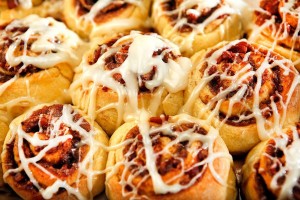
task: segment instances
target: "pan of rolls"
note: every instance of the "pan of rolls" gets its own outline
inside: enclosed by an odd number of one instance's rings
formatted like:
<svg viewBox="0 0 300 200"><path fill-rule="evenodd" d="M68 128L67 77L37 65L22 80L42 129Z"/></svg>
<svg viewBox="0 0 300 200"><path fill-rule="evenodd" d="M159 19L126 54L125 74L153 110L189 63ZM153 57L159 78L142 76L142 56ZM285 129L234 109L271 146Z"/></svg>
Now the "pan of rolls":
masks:
<svg viewBox="0 0 300 200"><path fill-rule="evenodd" d="M148 199L185 200L213 200L300 199L300 0L91 0L0 0L0 199L103 200L144 200Z"/></svg>

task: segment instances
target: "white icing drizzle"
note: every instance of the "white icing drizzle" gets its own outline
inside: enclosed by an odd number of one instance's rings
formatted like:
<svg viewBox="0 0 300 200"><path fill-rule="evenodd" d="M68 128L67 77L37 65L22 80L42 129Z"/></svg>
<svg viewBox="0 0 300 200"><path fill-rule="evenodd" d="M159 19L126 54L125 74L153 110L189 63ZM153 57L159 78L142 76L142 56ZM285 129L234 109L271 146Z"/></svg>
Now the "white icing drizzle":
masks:
<svg viewBox="0 0 300 200"><path fill-rule="evenodd" d="M224 15L229 15L224 18L227 19L231 15L240 13L239 10L235 9L225 2L225 3L220 0L212 0L208 1L204 0L183 0L176 9L168 11L162 8L162 4L169 2L169 0L159 0L154 2L153 9L158 11L158 15L154 19L155 22L162 16L167 16L173 19L173 29L165 36L167 37L175 32L183 26L186 25L192 28L192 31L185 36L185 40L181 41L182 45L184 45L188 49L192 48L194 37L198 34L206 34L206 28L210 25L216 20L221 20L220 17ZM209 16L201 23L190 23L185 15L191 15L195 17L199 17L209 10L214 8L218 6L219 5L221 6L212 12L214 13ZM223 24L219 24L218 26L224 29ZM178 17L175 19L172 18L175 14ZM228 34L224 32L223 35Z"/></svg>
<svg viewBox="0 0 300 200"><path fill-rule="evenodd" d="M261 140L264 140L268 138L274 133L280 133L282 129L286 116L287 109L294 91L299 84L299 74L295 69L286 67L286 64L292 66L292 62L286 59L277 60L270 57L270 51L268 52L260 66L256 71L253 71L248 59L251 53L251 51L245 54L243 60L247 64L242 68L234 73L236 75L228 75L227 70L209 75L209 71L213 67L217 65L217 60L222 54L224 52L240 42L248 42L244 40L237 40L229 43L215 50L210 57L204 59L200 64L207 63L207 67L205 68L201 79L195 84L197 84L180 112L187 113L191 113L194 103L197 98L201 101L199 96L208 85L211 80L217 76L220 76L220 81L230 81L230 86L226 88L221 88L217 95L211 98L209 102L198 112L199 116L197 117L203 118L205 114L210 113L206 118L206 120L211 123L218 123L216 127L221 127L231 115L236 115L233 110L236 105L239 103L241 108L245 108L252 112L249 114L239 113L235 122L240 122L248 119L255 118L257 126L258 133ZM273 98L269 97L271 101L271 106L266 109L270 109L273 117L273 119L266 119L262 114L266 108L264 109L260 108L260 102L267 97L261 96L261 91L264 91L266 86L263 85L263 76L267 73L272 73L271 69L277 66L284 71L283 76L288 76L291 74L295 76L287 93L286 96L282 96L277 91L277 95L281 98L279 104L275 103ZM252 96L248 101L244 97L247 91L248 85L248 80L251 80L254 75L257 79ZM228 103L228 110L221 107L231 92L236 92L233 96L227 99ZM226 116L219 122L214 120L219 118L219 112L225 112ZM282 112L279 114L277 105L280 105ZM235 60L231 65L238 65ZM270 65L269 58L273 61ZM253 51L257 51L260 49L256 49ZM283 99L287 99L284 102Z"/></svg>
<svg viewBox="0 0 300 200"><path fill-rule="evenodd" d="M1 31L0 42L3 42L3 38L8 37L13 40L13 42L8 49L5 57L8 64L14 66L24 63L24 67L31 64L42 69L48 68L60 63L66 62L72 65L77 65L80 61L80 56L76 51L83 43L81 39L73 32L68 29L63 23L59 22L52 18L41 18L36 15L31 15L23 19L13 21L8 25L7 25L4 31ZM22 27L29 27L24 33L16 33L10 37L6 32L15 28L20 28ZM23 43L24 47L22 55L16 57L15 52L21 43ZM30 40L34 40L34 41L29 45Z"/></svg>
<svg viewBox="0 0 300 200"><path fill-rule="evenodd" d="M19 20L15 20L6 26L4 30L0 30L0 44L5 46L8 38L13 41L9 46L5 55L6 62L12 67L22 65L16 75L8 81L0 85L0 97L19 77L19 73L29 65L32 65L41 69L47 69L61 63L66 63L72 66L79 64L81 57L86 45L75 33L70 30L61 22L59 22L52 18L41 18L36 15L32 15ZM17 102L24 101L24 97L20 97L20 99L11 100L10 105L13 101ZM28 28L23 32L18 30L13 32L11 30ZM1 108L5 105L0 105ZM27 81L27 88L29 87ZM28 103L33 101L31 99ZM28 93L29 97L30 99L30 94Z"/></svg>
<svg viewBox="0 0 300 200"><path fill-rule="evenodd" d="M138 101L139 87L141 83L141 76L150 72L155 67L155 74L151 80L145 82L145 87L151 91L152 99L148 110L152 115L156 115L159 106L161 101L161 96L164 89L171 93L175 93L184 89L187 84L188 74L191 68L191 63L189 59L184 57L177 57L176 62L170 58L166 64L163 60L163 56L168 52L172 52L176 55L180 55L178 47L154 33L146 35L139 32L133 31L130 35L124 36L117 41L112 47L107 48L107 50L98 60L95 64L89 66L87 59L84 59L80 65L77 72L82 72L81 78L75 80L71 86L71 90L75 90L80 87L84 90L91 90L88 99L88 106L87 111L91 118L95 119L97 114L114 107L118 113L118 119L117 128L123 120L127 121L139 115ZM97 110L96 105L96 95L100 86L104 86L113 90L118 94L118 102L107 105ZM105 59L112 55L120 50L122 44L129 44L128 56L120 66L112 70L105 70ZM112 77L116 73L121 74L125 84L124 86ZM159 55L153 57L153 52L167 48ZM130 45L128 41L132 43Z"/></svg>
<svg viewBox="0 0 300 200"><path fill-rule="evenodd" d="M91 37L99 37L99 33L104 34L110 34L114 31L119 32L118 30L123 30L129 27L136 27L137 25L141 25L145 27L149 27L149 23L146 23L145 20L148 14L148 5L142 0L100 0L102 1L97 1L92 6L89 12L73 19L78 26L82 26L81 22L83 21L90 22L92 26ZM119 5L129 4L129 6L133 6L137 7L140 11L143 19L136 18L128 16L120 16L109 19L109 23L98 23L94 20L101 11L107 7L112 4ZM77 14L80 8L77 3L76 10ZM85 26L90 26L87 24L83 24Z"/></svg>
<svg viewBox="0 0 300 200"><path fill-rule="evenodd" d="M273 163L275 163L279 168L278 172L274 175L270 184L270 187L274 190L281 189L278 198L279 200L286 199L293 199L293 187L299 187L298 179L300 178L300 156L299 158L300 151L299 146L300 148L300 140L298 132L295 126L291 126L288 130L292 132L292 138L293 140L291 144L288 144L289 138L286 133L282 133L281 135L274 138L275 144L274 149L280 149L285 157L285 162L284 166L278 159L280 158L272 157L264 152L263 156L268 156L268 159L271 159ZM279 179L283 177L281 176L285 176L285 179L282 185L278 185ZM258 170L263 170L262 168Z"/></svg>
<svg viewBox="0 0 300 200"><path fill-rule="evenodd" d="M133 5L142 7L143 5L141 0L105 0L101 1L98 1L93 5L91 9L87 14L83 15L83 18L86 20L93 21L94 19L101 10L108 6L112 3L118 4L122 4L121 5L126 3L131 4Z"/></svg>
<svg viewBox="0 0 300 200"><path fill-rule="evenodd" d="M299 15L300 7L293 8L295 3L296 5L296 0L279 0L280 4L279 5L279 10L281 17L282 22L275 22L275 17L277 16L271 15L270 19L266 19L262 25L258 25L253 22L248 24L247 29L250 29L251 31L249 38L250 41L255 41L259 35L264 35L268 37L272 38L272 50L276 49L276 45L288 46L289 55L285 55L290 59L293 57L294 51L299 52L300 44L300 39L299 35L300 31L300 19ZM254 12L254 11L260 14L265 14L270 15L270 13L259 6L259 0L257 4L251 3L248 2L248 10ZM289 34L289 29L291 29L291 26L286 18L293 15L296 24L295 24L293 36ZM300 63L300 58L293 60L294 64L296 65ZM297 46L297 50L294 50L295 46Z"/></svg>
<svg viewBox="0 0 300 200"><path fill-rule="evenodd" d="M69 195L73 195L78 199L87 199L88 197L84 196L79 189L79 178L87 178L87 186L89 193L89 198L93 199L92 192L94 175L104 174L106 170L100 171L93 170L93 162L94 155L99 148L106 147L106 144L103 144L94 138L98 131L91 126L91 130L89 132L80 126L84 122L82 117L75 122L73 117L79 113L73 109L71 105L63 105L62 114L60 117L51 117L51 126L46 129L49 131L49 140L44 140L39 138L39 133L45 131L41 125L39 127L39 131L35 132L31 135L24 131L21 124L18 125L13 123L10 124L10 128L13 135L12 136L9 142L10 144L17 136L18 144L18 154L21 165L17 168L6 171L4 175L4 178L13 173L24 171L29 178L30 182L38 189L43 198L48 199L52 198L55 193L61 188L65 189ZM86 155L78 164L78 172L77 181L71 185L53 174L37 162L39 162L45 156L48 151L73 138L73 135L68 134L69 130L77 131L81 137L80 146L87 145L89 149ZM50 178L55 180L51 186L44 188L39 184L38 180L34 177L29 165L33 165L49 176ZM23 143L25 140L35 147L43 147L43 149L34 156L29 158L26 158L23 148ZM24 120L25 120L33 113L29 111ZM63 123L67 128L62 129L60 128ZM42 117L40 116L40 121Z"/></svg>
<svg viewBox="0 0 300 200"><path fill-rule="evenodd" d="M124 160L117 163L112 171L109 175L109 177L116 173L121 166L124 167L119 183L121 184L123 197L130 197L130 199L138 199L142 198L149 199L147 195L138 194L139 188L147 180L151 179L155 194L177 193L192 186L203 174L205 170L210 170L210 171L217 182L222 185L227 186L226 182L213 166L214 161L221 158L226 158L232 161L232 158L228 152L214 152L214 147L215 141L219 134L217 130L211 127L207 130L207 134L203 135L196 132L196 126L203 126L205 122L184 114L172 117L167 121L163 121L162 125L154 126L149 125L150 114L145 110L141 110L140 118L136 120L142 139L143 147L135 154L138 155L144 151L146 159L145 165L137 164L139 163L134 161L138 158L135 158L130 161L125 158L129 156L136 150L132 149L138 142L137 137L132 141L129 150L126 152ZM180 160L181 172L171 177L167 180L163 180L158 170L156 163L156 161L160 155L166 155L175 159ZM191 156L195 158L202 149L206 149L208 153L207 157L203 160L191 166L185 166L185 161L181 158L177 157L170 152L171 147L184 141L188 143L186 149ZM162 137L174 137L175 139L170 141L159 151L155 153L153 143L160 135L152 137L150 136L158 132L162 134ZM193 168L203 166L202 171L198 172L187 184L181 184L175 181L186 175L184 174ZM195 126L184 131L174 131L172 127L183 125L181 124L193 123ZM148 172L138 183L133 181L145 170ZM129 185L131 187L132 191L126 191L125 187ZM134 171L130 170L134 165L138 165ZM201 144L199 148L195 145L196 143ZM130 172L130 175L125 175ZM164 120L163 116L160 118Z"/></svg>

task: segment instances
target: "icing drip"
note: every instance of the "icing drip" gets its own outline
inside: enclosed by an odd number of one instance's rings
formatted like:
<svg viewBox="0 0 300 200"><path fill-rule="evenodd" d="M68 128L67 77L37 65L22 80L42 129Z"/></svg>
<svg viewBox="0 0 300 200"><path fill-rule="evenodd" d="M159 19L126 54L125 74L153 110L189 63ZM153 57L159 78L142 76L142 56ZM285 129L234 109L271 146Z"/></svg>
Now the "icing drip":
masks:
<svg viewBox="0 0 300 200"><path fill-rule="evenodd" d="M139 114L138 97L140 92L144 90L150 92L152 97L151 104L147 109L152 115L156 114L161 101L162 92L166 89L169 93L175 93L184 89L187 84L188 74L191 68L190 60L184 57L180 57L178 48L173 44L162 38L156 34L142 34L139 32L131 32L131 34L118 39L110 48L103 44L100 48L104 52L96 62L90 65L85 58L79 67L77 72L82 72L82 77L74 82L71 86L72 91L81 86L85 90L90 89L88 113L94 119L98 113L111 108L115 108L118 113L118 121L117 128L124 118L125 121L135 118ZM97 110L96 105L96 97L99 87L109 88L118 94L118 102L107 105ZM110 64L112 55L115 55L116 64Z"/></svg>
<svg viewBox="0 0 300 200"><path fill-rule="evenodd" d="M191 49L195 36L199 34L206 34L219 27L224 30L225 28L223 24L224 20L230 19L230 15L238 15L239 11L233 8L227 3L223 1L219 0L208 1L198 0L186 0L182 1L168 0L160 0L154 2L153 10L157 10L157 17L153 18L154 23L158 24L161 16L167 16L173 25L173 29L167 33L166 37L169 37L177 31L182 32L186 35L184 41L178 41L188 49ZM219 37L224 37L227 33L223 32L223 36Z"/></svg>
<svg viewBox="0 0 300 200"><path fill-rule="evenodd" d="M57 21L52 18L41 18L35 15L31 15L21 20L14 20L1 31L1 43L7 37L14 42L9 46L5 56L7 63L11 66L16 66L22 63L24 68L29 65L33 65L39 68L44 69L48 68L60 63L65 62L74 65L78 64L80 61L80 55L77 55L76 50L83 43L75 33L71 31L62 23ZM22 33L12 31L21 27L27 27L28 29ZM22 44L22 51L18 52L20 47ZM17 51L17 55L15 55Z"/></svg>
<svg viewBox="0 0 300 200"><path fill-rule="evenodd" d="M261 49L255 45L251 45L245 40L237 40L217 49L212 50L206 56L203 62L201 63L202 77L196 84L196 86L192 92L182 110L182 112L186 112L190 113L197 98L205 105L198 113L200 118L205 118L210 122L214 124L217 117L220 121L216 127L220 127L225 123L237 123L241 125L245 122L247 124L256 122L259 136L262 140L266 139L274 133L280 133L285 120L288 106L295 89L299 84L299 75L289 60L282 58L266 50ZM283 83L289 85L283 87ZM235 108L237 104L240 108ZM203 93L205 90L208 94ZM208 116L203 116L208 113Z"/></svg>
<svg viewBox="0 0 300 200"><path fill-rule="evenodd" d="M274 138L267 143L266 149L262 156L261 160L262 159L258 173L261 173L265 181L271 180L267 184L271 191L275 194L278 199L298 199L299 192L298 188L299 188L300 171L299 148L300 143L299 132L299 124L297 124L297 127L295 126L290 127L286 132L283 132L278 136Z"/></svg>
<svg viewBox="0 0 300 200"><path fill-rule="evenodd" d="M250 9L254 10L254 15L256 19L255 23L251 25L252 32L249 37L251 41L255 41L260 34L272 38L272 50L276 50L276 45L279 45L283 47L288 47L289 54L285 56L292 60L292 57L295 65L300 64L300 59L294 59L293 56L293 51L300 51L300 39L299 35L300 31L300 21L299 12L300 6L299 1L293 0L277 0L275 1L261 1L259 5L253 5Z"/></svg>
<svg viewBox="0 0 300 200"><path fill-rule="evenodd" d="M82 26L82 21L86 27L92 25L91 33L91 37L99 37L99 34L111 34L111 31L121 32L117 30L126 30L130 27L137 27L138 24L145 27L150 25L145 22L149 11L149 7L148 2L144 2L140 0L105 0L93 2L87 2L84 0L77 0L76 8L76 12L79 17L74 17L74 20L77 26ZM123 16L118 13L120 13L129 6L136 7L137 11L131 12L134 13L129 15ZM139 13L140 18L135 17L131 17L131 15L135 15L136 12ZM115 12L117 16L115 17L110 16L110 14L114 14ZM103 23L108 21L109 16L109 23ZM89 22L87 25L85 22Z"/></svg>
<svg viewBox="0 0 300 200"><path fill-rule="evenodd" d="M58 64L65 63L74 66L80 63L82 51L84 51L85 43L73 32L68 29L63 23L59 22L52 18L41 18L36 15L32 15L19 20L15 20L0 29L0 76L3 78L0 81L0 96L20 77L53 67ZM15 102L24 101L25 96L15 100ZM32 99L29 94L28 104ZM0 107L5 107L2 104Z"/></svg>
<svg viewBox="0 0 300 200"><path fill-rule="evenodd" d="M130 130L127 134L126 139L134 139L131 143L126 145L123 151L124 159L120 163L116 163L115 168L119 168L120 183L122 187L122 192L124 197L130 197L130 199L138 199L142 197L148 199L152 197L150 196L152 190L157 195L159 194L176 193L188 188L195 184L202 175L209 169L213 176L220 184L226 185L226 183L214 167L213 162L222 157L231 160L231 156L225 152L214 152L214 144L219 132L212 127L207 130L201 127L205 122L196 119L184 114L169 118L163 116L155 118L150 118L149 113L142 111L140 117L137 121L138 126ZM144 188L152 184L154 188L146 189ZM114 170L113 173L118 170Z"/></svg>
<svg viewBox="0 0 300 200"><path fill-rule="evenodd" d="M17 150L16 162L20 165L16 168L11 168L4 174L4 178L11 175L24 171L29 180L42 196L43 198L48 199L52 198L59 190L63 189L67 191L69 195L73 195L78 199L87 199L86 194L82 194L79 189L80 179L83 178L87 180L87 187L90 199L92 199L93 180L97 175L105 173L105 170L94 170L93 163L95 153L102 147L106 148L106 144L103 144L95 140L95 137L98 133L86 120L82 118L80 114L69 105L53 105L41 109L29 114L20 125L11 124L10 128L13 134L9 144L15 143ZM57 165L56 158L61 160L57 162L64 162L60 156L73 152L75 164L74 163L66 169L62 169L50 167L45 162L53 162L53 166ZM28 120L35 120L34 117L38 117L37 125L39 130L33 131L29 121L29 128L28 126ZM40 172L46 177L51 184L47 185L41 181L48 181L39 179ZM28 157L28 152L23 149L29 144L31 151L36 155ZM68 152L64 152L71 142L79 142ZM51 109L48 113L43 113L45 109ZM67 180L63 174L65 173L69 173ZM56 170L67 170L64 172L56 172ZM73 168L78 172L73 173ZM61 178L58 174L62 174ZM75 157L78 153L78 158Z"/></svg>
<svg viewBox="0 0 300 200"><path fill-rule="evenodd" d="M83 15L83 17L85 20L94 21L94 17L95 19L99 13L101 13L102 10L107 7L111 4L114 3L118 5L127 4L125 3L130 4L137 6L143 6L141 1L139 0L121 0L115 1L109 0L106 0L102 1L98 1L93 5L92 6L90 10L87 14Z"/></svg>

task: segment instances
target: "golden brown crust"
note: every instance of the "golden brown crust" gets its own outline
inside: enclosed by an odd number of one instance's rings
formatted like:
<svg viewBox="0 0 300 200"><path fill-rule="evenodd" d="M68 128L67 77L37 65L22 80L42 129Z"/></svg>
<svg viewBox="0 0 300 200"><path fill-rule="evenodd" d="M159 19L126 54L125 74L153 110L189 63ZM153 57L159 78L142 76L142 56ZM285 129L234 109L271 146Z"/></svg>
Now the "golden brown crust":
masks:
<svg viewBox="0 0 300 200"><path fill-rule="evenodd" d="M130 3L125 1L111 2L106 6L102 9L96 11L94 15L90 12L92 8L95 9L95 5L98 1L72 0L65 0L64 3L64 10L65 20L69 27L79 34L81 36L85 38L89 38L110 36L114 34L127 32L131 30L143 30L148 26L145 22L147 19L150 7L150 0L145 0L137 2L136 5Z"/></svg>
<svg viewBox="0 0 300 200"><path fill-rule="evenodd" d="M21 19L29 15L34 14L38 15L42 17L53 17L57 19L63 19L62 12L62 0L31 0L32 4L32 7L28 8L22 8L20 4L19 5L16 0L9 0L10 3L9 7L5 0L1 0L0 3L0 25L2 25L16 19ZM14 1L17 3L12 4L11 3Z"/></svg>
<svg viewBox="0 0 300 200"><path fill-rule="evenodd" d="M287 167L283 174L278 173L281 168L286 166L287 161L286 160L289 155L285 155L286 149L290 148L291 144L298 140L299 140L299 122L296 126L296 130L293 134L293 129L289 128L283 130L281 135L273 137L265 141L260 143L255 147L251 150L247 156L245 163L242 169L242 189L245 199L278 199L280 195L284 183L288 181L287 178L297 178L299 181L299 177L288 177L289 171ZM299 199L299 191L296 185L289 185L289 187L293 187L291 196L284 196L285 199ZM278 144L281 140L286 140L286 144L284 147L280 144ZM296 160L292 160L292 162L296 162ZM296 157L298 155L293 155Z"/></svg>
<svg viewBox="0 0 300 200"><path fill-rule="evenodd" d="M82 167L89 167L87 166L79 166L80 163L87 159L87 165L92 165L91 168L84 168L88 173L101 172L105 168L107 156L107 152L99 146L96 146L98 141L104 146L108 145L108 139L106 135L95 122L92 128L91 121L80 111L74 114L74 107L70 112L65 109L70 109L71 105L52 104L50 105L40 105L15 119L12 123L11 127L15 127L17 129L10 130L5 140L5 145L1 159L3 168L5 175L5 180L14 190L18 195L25 199L43 199L41 192L59 181L66 182L56 189L53 196L49 199L65 198L72 199L78 199L64 184L66 184L73 188L77 189L77 193L82 195L86 198L91 198L101 192L104 188L104 177L103 173L93 175L89 178L81 173L85 172ZM60 131L56 132L61 136L72 135L71 139L66 140L51 148L43 154L42 151L49 146L38 146L30 142L24 138L24 134L32 136L36 133L42 141L52 140L52 144L56 143L54 134L49 125L57 122L54 122L64 115L64 119L67 112L75 123L72 125L61 123L59 127ZM24 163L23 152L27 159L42 155L38 162ZM33 176L40 188L40 190L34 185L30 177ZM93 146L85 141L90 136L94 141ZM79 122L82 130L80 133L74 124ZM22 165L23 170L14 173L14 170ZM92 179L92 190L88 187L90 178ZM20 141L19 137L23 137L22 147L19 147ZM28 169L31 175L29 176L24 169ZM22 128L23 134L17 127ZM92 135L86 137L87 133ZM84 134L83 130L88 132ZM93 155L89 155L92 151Z"/></svg>
<svg viewBox="0 0 300 200"><path fill-rule="evenodd" d="M73 104L90 113L103 109L102 111L96 113L95 119L110 136L123 121L123 119L119 122L121 112L116 107L105 109L107 106L112 106L118 103L122 105L122 109L127 105L130 91L130 89L128 89L124 102L119 95L119 91L115 91L105 85L97 83L97 80L88 79L87 76L90 76L89 71L78 68L74 77L73 83L71 87L71 96ZM128 39L121 42L115 43L120 36L115 38L110 38L94 44L90 51L85 56L83 63L87 63L87 67L91 67L93 65L100 69L104 68L105 71L114 71L122 65L128 56L128 49L132 42L132 39ZM137 78L140 78L141 82L138 86L138 92L137 96L138 104L138 108L144 108L149 109L152 102L155 97L156 92L163 88L159 102L159 105L155 114L158 115L163 113L169 115L176 115L183 103L183 90L176 92L169 92L167 89L160 85L152 90L147 89L145 82L149 80L152 80L158 66L153 66L151 71ZM113 45L121 48L116 52L112 53L109 57L105 58L103 66L96 63L99 58L103 59L103 55L106 51L110 50ZM166 63L171 60L178 63L181 56L176 54L172 51L168 52L162 58ZM126 85L121 74L119 73L115 73L111 75L114 80L126 88ZM162 49L152 53L154 57L162 53ZM95 105L95 109L89 110L91 105ZM96 94L92 92L96 88ZM135 66L141 69L142 66ZM167 50L172 48L166 47ZM122 119L125 116L121 116Z"/></svg>
<svg viewBox="0 0 300 200"><path fill-rule="evenodd" d="M274 50L274 51L291 60L295 63L295 67L299 70L300 66L300 39L299 34L296 33L297 30L299 14L296 12L300 5L298 1L294 1L290 8L287 4L291 3L284 0L280 0L272 1L261 0L259 5L261 10L260 12L259 10L255 11L253 19L255 24L258 26L265 26L267 27L258 33L256 33L254 29L252 32L257 35L250 36L253 37L255 42L263 45ZM269 25L267 24L272 23Z"/></svg>
<svg viewBox="0 0 300 200"><path fill-rule="evenodd" d="M219 183L211 172L209 167L205 165L190 178L195 177L198 173L202 173L198 180L191 186L176 193L158 194L160 195L154 193L151 178L148 177L146 181L141 185L139 187L137 193L144 199L148 198L153 199L213 199L233 199L236 197L235 182L235 176L233 172L230 160L227 156L215 158L212 166L221 177L220 178L224 181L223 184ZM107 174L106 193L109 199L129 199L131 195L127 192L128 196L122 196L122 189L124 193L124 186L122 187L120 183L121 177L125 175L122 172L123 167L119 167L112 175L109 173ZM126 123L119 128L113 135L110 140L110 146L112 147L126 141L134 132L138 131L136 123L132 122L133 123ZM163 180L167 180L171 177L178 174L177 170L178 165L174 164L170 159L164 158L167 160L161 161L158 160L154 161L158 167L158 170ZM124 155L130 147L131 151L134 147L130 145L111 151L108 158L107 167L111 167L120 162L123 163L125 158ZM154 151L159 151L163 146L168 144L172 139L165 136L153 136L162 142L152 142ZM213 153L222 152L226 154L227 149L224 143L220 137L217 137L213 144ZM185 147L181 147L178 155L175 153L174 159L180 159L180 156L188 156L182 160L188 165L190 156L189 153L185 154ZM184 180L188 182L189 177L182 176L172 181L172 183L188 184L183 181ZM206 150L200 150L201 159L205 159L208 155ZM198 129L202 134L208 134L203 126L202 128ZM143 151L137 151L139 152L137 156L141 158ZM188 124L182 124L178 127L189 127ZM139 183L138 179L134 179L132 183L137 184ZM148 173L147 168L143 175L145 177ZM175 147L176 144L170 148L176 152ZM133 160L132 153L129 158ZM139 162L138 166L141 161L134 159L134 160ZM125 191L130 188L125 187ZM181 146L177 143L177 147ZM141 196L145 194L145 198ZM168 122L163 122L164 124ZM141 136L136 138L141 138ZM163 157L167 155L162 155Z"/></svg>
<svg viewBox="0 0 300 200"><path fill-rule="evenodd" d="M6 108L14 117L21 114L28 108L37 104L50 102L67 103L71 101L67 91L73 79L73 66L81 60L80 54L79 45L83 49L83 44L76 34L69 30L61 23L51 18L41 18L35 15L32 15L21 20L15 20L10 23L0 27L0 102L0 108ZM50 42L42 47L35 48L41 40L46 40ZM43 29L35 30L29 25L33 23L40 25ZM71 38L75 39L72 42L72 47L68 41ZM50 29L55 29L54 33L49 34ZM34 20L34 22L28 23L28 20ZM57 49L52 51L54 45ZM64 27L66 31L62 33Z"/></svg>
<svg viewBox="0 0 300 200"><path fill-rule="evenodd" d="M222 51L217 57L211 58L212 54L230 43L222 43L211 49L197 53L192 59L195 67L191 74L189 84L186 93L187 104L191 105L192 92L197 88L200 83L205 85L197 93L199 97L195 97L195 103L191 107L193 115L205 119L209 116L212 117L212 123L219 128L221 137L223 138L228 147L230 152L234 154L240 154L248 151L261 140L259 136L257 120L253 114L252 108L256 105L255 101L257 81L259 80L261 84L259 92L259 108L263 118L269 121L275 120L272 111L270 101L275 99L276 106L280 115L284 115L285 110L288 116L283 124L293 124L299 119L299 112L296 111L300 108L299 99L300 87L298 83L294 90L292 86L298 74L291 63L287 59L285 64L291 69L290 75L284 75L284 67L272 67L271 70L266 70L260 75L250 76L240 71L248 69L255 72L260 68L267 55L270 63L274 60L283 60L284 58L254 44L251 44L246 41L237 41L233 46L228 49ZM281 101L276 100L277 96L283 98L283 102L286 102L290 90L292 90L292 99L286 108L281 106ZM243 96L238 96L242 86L246 88ZM216 62L216 64L207 64L207 62ZM237 71L242 73L237 77ZM221 120L225 120L221 126L220 127ZM237 101L233 98L241 98ZM223 91L224 97L220 95ZM238 82L237 86L232 85ZM213 59L213 61L208 61L208 59ZM253 117L244 117L242 116L252 116ZM228 78L219 78L222 76ZM211 108L207 108L210 104ZM216 109L217 103L219 104ZM212 106L212 102L215 102Z"/></svg>
<svg viewBox="0 0 300 200"><path fill-rule="evenodd" d="M25 110L34 105L36 105L42 102L51 102L55 101L63 103L71 102L66 91L69 87L71 83L73 72L70 66L66 64L60 64L55 67L32 74L28 76L19 78L10 85L6 89L0 96L0 102L3 106L8 107L11 112L12 116L17 116L23 113Z"/></svg>

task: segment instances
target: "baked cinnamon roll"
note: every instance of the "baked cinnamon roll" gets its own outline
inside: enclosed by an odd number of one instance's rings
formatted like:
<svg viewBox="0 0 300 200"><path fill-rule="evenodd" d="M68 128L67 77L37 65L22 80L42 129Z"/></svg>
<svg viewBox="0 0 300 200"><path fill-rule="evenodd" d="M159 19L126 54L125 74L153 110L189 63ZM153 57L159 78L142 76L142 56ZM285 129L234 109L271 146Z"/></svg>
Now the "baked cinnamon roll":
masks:
<svg viewBox="0 0 300 200"><path fill-rule="evenodd" d="M104 189L105 169L107 156L107 152L105 148L108 144L108 140L107 136L99 126L88 118L78 110L74 109L71 105L52 104L50 105L41 105L22 115L17 118L11 123L9 132L5 140L5 144L1 158L5 181L18 195L24 199L91 199L98 194Z"/></svg>
<svg viewBox="0 0 300 200"><path fill-rule="evenodd" d="M242 169L243 179L242 187L245 199L281 199L300 200L300 192L299 183L300 179L299 166L300 126L300 122L295 125L283 130L278 135L273 137L268 140L261 143L251 150L247 157L245 164Z"/></svg>
<svg viewBox="0 0 300 200"><path fill-rule="evenodd" d="M259 8L256 8L254 14L254 24L252 32L249 39L256 42L264 45L272 49L287 58L291 59L294 63L297 69L300 70L300 15L299 17L300 9L300 0L273 0L275 1L259 0Z"/></svg>
<svg viewBox="0 0 300 200"><path fill-rule="evenodd" d="M128 35L107 40L101 45L96 44L91 51L86 54L82 62L76 70L74 80L70 88L71 96L74 105L78 106L88 113L91 118L95 119L108 134L112 134L123 122L137 118L141 108L148 110L154 116L163 113L170 115L175 115L183 103L183 92L187 84L188 76L191 67L191 63L189 59L181 56L177 46L165 39L154 33L149 33L145 34L140 32L133 31Z"/></svg>
<svg viewBox="0 0 300 200"><path fill-rule="evenodd" d="M35 15L31 15L21 20L15 20L8 24L0 27L0 107L11 111L13 115L17 115L21 113L30 106L43 102L50 102L55 101L63 103L71 101L67 92L73 77L73 67L77 65L81 59L81 53L79 49L84 47L84 44L78 36L73 32L66 28L64 24L51 18L41 18Z"/></svg>
<svg viewBox="0 0 300 200"><path fill-rule="evenodd" d="M11 22L12 20L19 19L23 18L29 15L34 14L38 15L41 17L53 17L57 19L62 19L62 5L63 1L61 0L0 0L0 24L3 24Z"/></svg>
<svg viewBox="0 0 300 200"><path fill-rule="evenodd" d="M299 75L291 61L263 47L243 39L230 42L222 43L211 49L197 53L192 59L193 64L195 67L191 74L188 87L186 91L186 102L182 110L202 119L205 119L219 129L221 137L223 138L231 153L236 154L245 153L261 140L267 139L274 132L281 129L284 126L298 121L300 114L300 94Z"/></svg>
<svg viewBox="0 0 300 200"><path fill-rule="evenodd" d="M122 33L127 32L131 30L140 30L148 27L147 20L150 8L150 4L151 0L108 0L104 1L100 0L96 0L92 1L88 0L64 0L64 10L65 20L68 26L75 31L84 38L91 37L91 38L96 37L111 36L115 33Z"/></svg>
<svg viewBox="0 0 300 200"><path fill-rule="evenodd" d="M230 41L231 40L239 39L243 34L241 21L240 20L239 12L231 7L228 3L223 0L204 1L200 0L155 0L154 2L152 16L153 25L159 34L169 39L180 47L181 52L185 55L190 56L199 50L206 49L215 45L222 41L226 40Z"/></svg>
<svg viewBox="0 0 300 200"><path fill-rule="evenodd" d="M140 119L134 122L127 122L117 129L110 139L110 146L111 150L108 157L107 170L111 170L106 177L106 193L108 198L112 200L123 199L164 199L168 200L173 199L179 200L190 199L236 199L235 176L232 169L232 159L225 144L218 134L217 130L200 121L188 115L180 115L172 117L160 116L162 117L150 117L143 113Z"/></svg>

